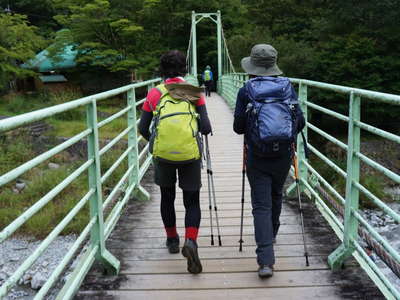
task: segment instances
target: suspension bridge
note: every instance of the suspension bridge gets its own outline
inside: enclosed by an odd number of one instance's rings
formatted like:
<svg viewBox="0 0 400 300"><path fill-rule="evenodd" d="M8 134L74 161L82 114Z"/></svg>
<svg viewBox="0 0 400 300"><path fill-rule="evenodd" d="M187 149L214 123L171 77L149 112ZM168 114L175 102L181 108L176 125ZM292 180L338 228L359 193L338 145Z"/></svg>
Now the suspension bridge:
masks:
<svg viewBox="0 0 400 300"><path fill-rule="evenodd" d="M310 266L306 266L297 204L291 200L294 188L289 179L284 202L280 231L275 246L277 260L274 276L266 281L257 277L249 187L245 186L244 249L239 253L240 197L242 153L242 137L232 134L232 112L237 92L248 78L246 74L237 73L230 58L222 27L221 12L202 14L193 12L187 59L189 73L186 78L189 83L198 84L197 77L196 24L202 20L210 19L217 24L218 73L217 92L206 100L214 132L209 138L211 151L222 242L222 246L210 244L210 220L205 171L202 176L203 186L201 192L202 214L199 242L199 252L203 265L203 273L197 275L187 274L186 263L180 254L169 254L166 249L159 209L160 193L151 182L151 158L146 141L137 133L137 112L144 100L136 97L160 82L160 78L137 83L36 111L0 120L0 133L4 134L31 123L78 108L86 108L86 129L56 146L0 176L0 187L6 188L25 173L82 140L86 140L88 156L85 162L69 174L0 232L0 244L6 240L82 174L88 174L88 187L86 193L61 221L14 272L3 281L0 290L0 298L5 298L20 279L85 205L90 205L89 221L33 299L44 299L55 290L57 299L146 299L204 299L209 296L224 299L316 299L322 297L326 299L400 299L399 287L391 275L400 276L400 256L394 244L383 236L366 218L360 205L360 194L398 224L400 215L362 183L361 164L372 168L396 184L400 184L400 175L376 158L369 157L359 149L362 134L376 135L382 140L400 144L400 136L368 124L360 119L362 106L371 101L385 103L389 108L400 104L400 96L296 78L290 79L298 89L299 101L307 121L304 132L312 155L345 180L345 191L341 192L327 179L323 177L305 156L302 139L297 140L301 188L306 206L304 210L306 238L310 256ZM348 125L347 143L318 127L309 116L315 111ZM315 103L308 96L313 90L347 97L348 111L344 114ZM340 166L309 140L312 135L331 143L347 153L346 166ZM117 95L126 95L127 105L122 110L98 122L98 104ZM118 118L126 118L127 128L101 148L101 128L110 124ZM124 140L125 151L108 170L101 172L102 156ZM111 192L104 193L104 183L123 162L127 162L125 172ZM178 230L182 236L184 209L179 192L176 202ZM371 256L371 251L380 260L379 265ZM70 275L60 281L67 269Z"/></svg>

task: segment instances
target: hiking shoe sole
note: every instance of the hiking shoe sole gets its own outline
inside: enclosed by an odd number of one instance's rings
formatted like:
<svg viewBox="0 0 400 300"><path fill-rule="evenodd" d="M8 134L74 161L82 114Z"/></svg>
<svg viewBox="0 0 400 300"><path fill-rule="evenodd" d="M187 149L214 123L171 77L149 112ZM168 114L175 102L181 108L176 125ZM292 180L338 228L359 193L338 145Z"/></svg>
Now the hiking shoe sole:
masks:
<svg viewBox="0 0 400 300"><path fill-rule="evenodd" d="M259 278L266 279L264 278L269 278L273 276L273 273L266 273L268 274L261 273L259 272L258 274Z"/></svg>
<svg viewBox="0 0 400 300"><path fill-rule="evenodd" d="M263 279L272 277L273 275L273 267L269 267L265 266L267 267L260 267L258 270L258 276Z"/></svg>
<svg viewBox="0 0 400 300"><path fill-rule="evenodd" d="M171 238L167 238L166 243L166 247L167 247L170 254L174 254L179 253L180 248L179 245L179 237L178 235L175 237Z"/></svg>
<svg viewBox="0 0 400 300"><path fill-rule="evenodd" d="M179 249L179 245L171 245L173 246L169 246L168 249L168 250L170 254L174 254L179 253L180 247Z"/></svg>
<svg viewBox="0 0 400 300"><path fill-rule="evenodd" d="M184 246L182 249L182 254L187 260L187 268L188 272L194 274L198 274L202 272L202 266L196 250L192 248L187 246Z"/></svg>

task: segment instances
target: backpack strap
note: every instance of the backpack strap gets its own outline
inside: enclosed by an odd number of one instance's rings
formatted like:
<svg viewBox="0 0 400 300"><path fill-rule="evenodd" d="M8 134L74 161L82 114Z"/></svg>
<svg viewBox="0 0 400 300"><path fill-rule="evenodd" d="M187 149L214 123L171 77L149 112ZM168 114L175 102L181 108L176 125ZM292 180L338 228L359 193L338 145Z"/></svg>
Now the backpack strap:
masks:
<svg viewBox="0 0 400 300"><path fill-rule="evenodd" d="M168 95L168 91L164 83L157 85L155 88L160 91L161 94L160 99L166 95L167 93Z"/></svg>
<svg viewBox="0 0 400 300"><path fill-rule="evenodd" d="M157 89L161 94L161 95L158 103L161 103L160 102L160 101L167 93L168 95L168 90L166 89L165 84L164 85L163 83L158 85L154 88ZM155 107L153 107L151 103L150 105L151 109L155 115L156 113L156 109L158 105L157 103L157 106Z"/></svg>

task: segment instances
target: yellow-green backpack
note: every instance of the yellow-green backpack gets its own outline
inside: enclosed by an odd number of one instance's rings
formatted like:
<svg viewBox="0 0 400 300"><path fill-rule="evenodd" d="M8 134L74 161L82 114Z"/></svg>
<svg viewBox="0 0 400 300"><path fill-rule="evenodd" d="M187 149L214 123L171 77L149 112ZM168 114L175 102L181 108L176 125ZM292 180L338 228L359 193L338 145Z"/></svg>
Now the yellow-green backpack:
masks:
<svg viewBox="0 0 400 300"><path fill-rule="evenodd" d="M185 92L177 95L168 90L165 84L161 84L156 87L161 93L161 97L154 113L149 149L155 159L172 163L185 163L200 159L200 137L198 127L198 116L194 102L189 100L191 97L185 97ZM168 85L168 89L171 86L179 86L181 85ZM188 83L181 86L188 87Z"/></svg>

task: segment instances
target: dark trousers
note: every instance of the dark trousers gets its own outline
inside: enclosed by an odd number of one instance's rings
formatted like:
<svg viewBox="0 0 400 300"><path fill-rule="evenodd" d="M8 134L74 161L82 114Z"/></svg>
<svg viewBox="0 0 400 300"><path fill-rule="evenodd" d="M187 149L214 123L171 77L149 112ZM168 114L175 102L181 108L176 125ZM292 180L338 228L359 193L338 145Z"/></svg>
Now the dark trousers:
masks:
<svg viewBox="0 0 400 300"><path fill-rule="evenodd" d="M211 95L212 81L210 80L208 81L206 81L204 82L205 86L205 90L206 96L210 96Z"/></svg>
<svg viewBox="0 0 400 300"><path fill-rule="evenodd" d="M254 218L254 227L255 233L257 261L259 265L273 265L275 261L273 246L273 238L277 235L280 224L279 220L282 206L282 196L283 186L287 177L291 162L290 155L278 158L266 158L256 157L249 152L247 164L247 176L250 184L251 190L252 213Z"/></svg>
<svg viewBox="0 0 400 300"><path fill-rule="evenodd" d="M199 200L200 197L199 190L195 191L183 191L183 199L185 210L185 228L190 227L199 228L201 219L200 201ZM176 192L175 185L170 187L161 187L161 198L160 209L163 222L165 227L167 228L176 227L176 216L174 203L175 199Z"/></svg>

